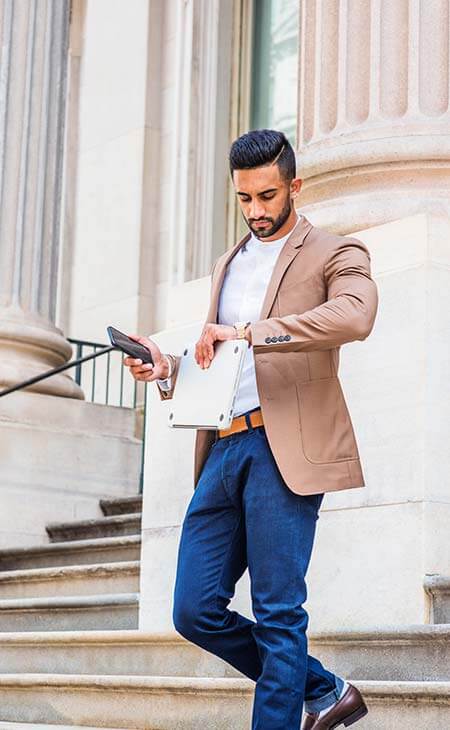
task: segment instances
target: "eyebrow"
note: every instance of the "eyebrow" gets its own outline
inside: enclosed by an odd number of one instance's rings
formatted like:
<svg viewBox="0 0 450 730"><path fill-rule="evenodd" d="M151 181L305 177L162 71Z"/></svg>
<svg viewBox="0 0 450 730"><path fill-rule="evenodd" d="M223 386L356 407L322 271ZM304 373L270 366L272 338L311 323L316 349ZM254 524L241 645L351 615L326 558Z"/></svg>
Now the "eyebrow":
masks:
<svg viewBox="0 0 450 730"><path fill-rule="evenodd" d="M262 195L266 194L270 192L276 192L277 190L277 188L271 188L267 189L258 193L258 195ZM237 191L237 195L249 195L249 193L247 193L244 191Z"/></svg>

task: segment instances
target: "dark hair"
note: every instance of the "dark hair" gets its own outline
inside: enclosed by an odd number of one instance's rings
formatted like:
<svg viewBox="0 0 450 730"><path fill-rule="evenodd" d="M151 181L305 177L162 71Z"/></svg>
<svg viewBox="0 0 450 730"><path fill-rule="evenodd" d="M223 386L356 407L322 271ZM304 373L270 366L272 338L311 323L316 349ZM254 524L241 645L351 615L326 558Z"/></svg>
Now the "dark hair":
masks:
<svg viewBox="0 0 450 730"><path fill-rule="evenodd" d="M276 160L279 167L281 176L288 182L296 176L296 162L294 150L283 132L267 129L260 129L248 132L242 135L232 143L229 154L229 162L231 177L235 170L248 169L271 164Z"/></svg>

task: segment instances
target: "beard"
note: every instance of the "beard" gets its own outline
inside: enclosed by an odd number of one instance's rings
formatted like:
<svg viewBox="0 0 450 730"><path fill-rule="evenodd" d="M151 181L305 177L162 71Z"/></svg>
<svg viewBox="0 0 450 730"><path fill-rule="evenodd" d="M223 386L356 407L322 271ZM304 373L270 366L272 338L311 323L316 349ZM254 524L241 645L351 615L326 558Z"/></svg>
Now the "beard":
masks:
<svg viewBox="0 0 450 730"><path fill-rule="evenodd" d="M257 219L247 219L244 217L247 224L251 231L260 239L273 236L284 224L288 218L291 212L291 200L289 195L287 195L285 203L280 213L276 219L268 217ZM253 223L257 221L260 222L265 221L273 224L268 228L262 229L254 227Z"/></svg>

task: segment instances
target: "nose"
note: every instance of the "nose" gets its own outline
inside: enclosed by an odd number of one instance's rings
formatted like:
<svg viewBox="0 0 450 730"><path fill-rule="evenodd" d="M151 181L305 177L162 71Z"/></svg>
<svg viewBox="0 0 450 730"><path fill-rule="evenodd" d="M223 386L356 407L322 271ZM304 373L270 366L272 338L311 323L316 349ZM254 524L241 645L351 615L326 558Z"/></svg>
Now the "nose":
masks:
<svg viewBox="0 0 450 730"><path fill-rule="evenodd" d="M265 217L265 209L259 200L255 200L250 203L249 216L247 216L251 219L257 219Z"/></svg>

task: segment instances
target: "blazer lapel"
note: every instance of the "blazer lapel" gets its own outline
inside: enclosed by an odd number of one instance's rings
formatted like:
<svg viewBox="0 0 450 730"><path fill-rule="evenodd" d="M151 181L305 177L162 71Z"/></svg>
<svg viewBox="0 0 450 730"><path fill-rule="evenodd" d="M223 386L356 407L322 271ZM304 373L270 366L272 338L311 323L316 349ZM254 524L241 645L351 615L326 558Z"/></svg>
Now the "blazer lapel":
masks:
<svg viewBox="0 0 450 730"><path fill-rule="evenodd" d="M287 269L299 252L307 234L313 225L300 213L300 220L282 248L277 259L268 283L265 296L259 316L259 320L266 319L275 299L281 280Z"/></svg>
<svg viewBox="0 0 450 730"><path fill-rule="evenodd" d="M265 319L270 311L282 278L289 265L294 259L299 252L307 233L311 230L312 225L303 215L299 214L300 220L282 248L277 259L268 284L262 306L259 319ZM230 250L220 261L217 265L217 272L214 285L211 294L211 298L207 321L217 323L218 315L218 307L219 297L228 264L241 248L251 237L250 231L234 246Z"/></svg>

